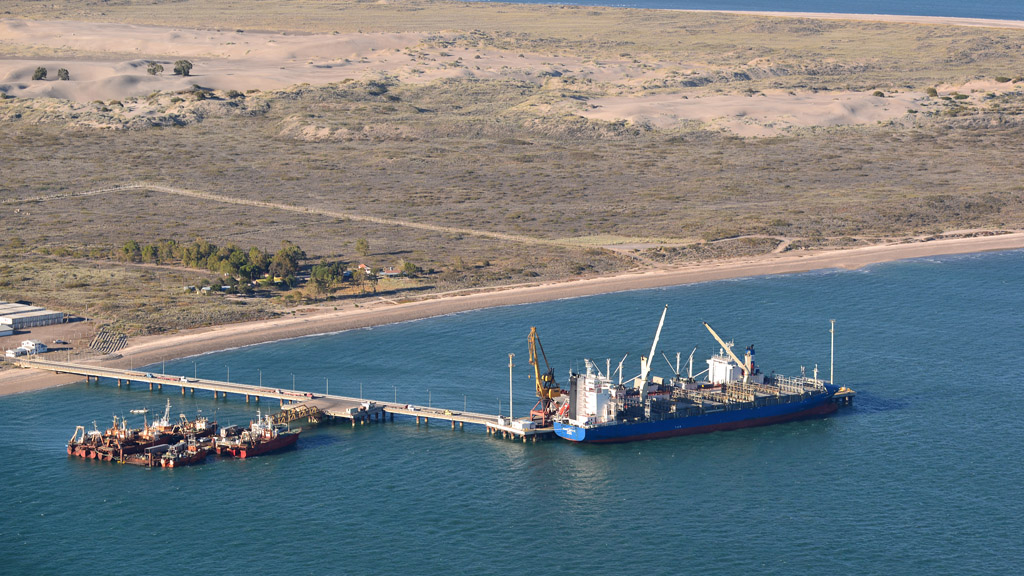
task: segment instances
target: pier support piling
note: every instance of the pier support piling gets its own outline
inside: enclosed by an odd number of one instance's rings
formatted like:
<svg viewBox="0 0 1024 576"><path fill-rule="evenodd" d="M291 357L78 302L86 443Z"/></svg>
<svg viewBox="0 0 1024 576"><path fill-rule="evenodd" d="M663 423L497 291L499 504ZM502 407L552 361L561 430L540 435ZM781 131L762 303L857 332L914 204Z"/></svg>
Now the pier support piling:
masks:
<svg viewBox="0 0 1024 576"><path fill-rule="evenodd" d="M149 384L149 390L152 391L153 391L153 384L151 381Z"/></svg>
<svg viewBox="0 0 1024 576"><path fill-rule="evenodd" d="M185 394L185 387L181 387L181 394L184 398Z"/></svg>

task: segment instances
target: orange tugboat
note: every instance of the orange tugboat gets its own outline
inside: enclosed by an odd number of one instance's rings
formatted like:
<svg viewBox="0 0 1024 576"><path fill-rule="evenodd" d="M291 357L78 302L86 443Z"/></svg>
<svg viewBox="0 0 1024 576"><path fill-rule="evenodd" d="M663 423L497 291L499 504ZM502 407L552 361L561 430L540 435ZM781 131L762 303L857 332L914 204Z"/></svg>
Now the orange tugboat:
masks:
<svg viewBox="0 0 1024 576"><path fill-rule="evenodd" d="M216 452L220 455L227 455L243 459L283 449L294 445L297 441L301 429L290 430L287 425L274 423L270 415L262 416L258 411L257 420L250 422L249 428L243 430L237 435L229 435L227 430L222 431L222 437L216 443Z"/></svg>

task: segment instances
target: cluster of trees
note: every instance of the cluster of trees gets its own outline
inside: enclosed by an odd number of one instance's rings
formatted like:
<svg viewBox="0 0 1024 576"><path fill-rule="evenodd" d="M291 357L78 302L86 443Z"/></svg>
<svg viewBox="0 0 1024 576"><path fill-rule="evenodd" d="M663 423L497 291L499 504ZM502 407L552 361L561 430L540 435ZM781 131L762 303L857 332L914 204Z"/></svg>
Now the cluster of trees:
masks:
<svg viewBox="0 0 1024 576"><path fill-rule="evenodd" d="M193 65L190 61L182 59L184 60L179 60L174 63L173 74L185 77L189 77ZM149 62L147 66L147 73L151 75L159 75L164 71L164 67L160 63L154 62Z"/></svg>
<svg viewBox="0 0 1024 576"><path fill-rule="evenodd" d="M241 282L248 282L262 277L268 273L275 277L281 277L290 287L295 285L300 262L307 255L301 248L289 242L284 243L279 251L272 256L267 252L255 247L245 250L233 244L221 248L200 238L189 244L180 244L173 240L163 240L155 244L141 245L133 240L126 242L122 248L121 257L127 261L136 262L178 264L184 267L206 269L217 273L226 274Z"/></svg>
<svg viewBox="0 0 1024 576"><path fill-rule="evenodd" d="M310 271L310 285L315 293L319 295L323 295L330 294L339 284L345 280L346 271L347 267L346 263L340 262L329 263L325 261L321 261L320 263L313 266Z"/></svg>
<svg viewBox="0 0 1024 576"><path fill-rule="evenodd" d="M154 244L140 245L136 240L128 240L115 256L123 261L178 265L189 268L202 269L232 277L238 289L249 292L251 282L267 275L281 279L288 287L296 287L301 261L307 259L306 253L298 246L289 242L283 242L281 248L273 255L256 247L245 250L233 244L221 247L198 238L187 244L169 240L162 240ZM347 262L329 262L323 260L310 268L309 286L317 296L328 295L349 279L365 289L368 283L375 294L380 276L380 268L369 270L362 268L349 272ZM409 262L402 262L401 271L407 276L415 276L421 268ZM357 249L364 253L368 250L368 242L361 238L357 243Z"/></svg>
<svg viewBox="0 0 1024 576"><path fill-rule="evenodd" d="M36 68L33 74L32 80L36 81L45 80L48 74L48 70L44 67L41 66ZM62 81L70 80L70 75L68 70L64 68L60 68L57 74L58 80L64 80Z"/></svg>

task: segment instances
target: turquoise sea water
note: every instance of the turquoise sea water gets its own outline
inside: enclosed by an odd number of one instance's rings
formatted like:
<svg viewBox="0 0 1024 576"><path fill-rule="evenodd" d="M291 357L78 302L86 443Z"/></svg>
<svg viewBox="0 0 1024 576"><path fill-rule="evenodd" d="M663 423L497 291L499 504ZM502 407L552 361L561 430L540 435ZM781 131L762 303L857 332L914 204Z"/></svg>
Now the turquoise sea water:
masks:
<svg viewBox="0 0 1024 576"><path fill-rule="evenodd" d="M0 574L330 573L501 574L529 571L548 574L890 574L1017 573L1024 558L1024 434L1021 423L1024 322L1024 250L886 263L859 270L754 278L503 308L263 345L166 363L166 372L223 378L280 387L324 390L368 397L492 412L508 409L508 352L516 353L514 410L521 415L532 404L525 337L535 324L560 382L583 357L616 362L628 351L626 376L637 373L664 304L671 306L659 348L672 356L697 344L700 362L717 348L699 323L704 319L739 345L756 344L761 366L792 375L817 363L827 376L829 356L828 318L836 318L836 379L859 392L854 406L828 418L725 433L607 446L581 446L555 440L529 445L488 437L480 427L454 431L442 424L418 425L408 419L359 427L325 426L305 430L295 451L243 461L210 459L206 465L168 471L68 459L63 449L76 424L107 423L112 415L143 407L159 409L169 397L176 411L215 413L222 424L245 423L256 411L237 397L217 401L207 394L183 399L176 391L120 390L110 381L0 398ZM668 376L668 366L659 359L656 372Z"/></svg>
<svg viewBox="0 0 1024 576"><path fill-rule="evenodd" d="M625 1L607 0L516 0L515 3L558 4L590 6L605 6L650 9L767 11L830 13L875 14L930 16L1015 20L1024 20L1024 4L1017 0L989 0L985 2L969 2L962 0L819 0L815 1L799 0L629 0Z"/></svg>

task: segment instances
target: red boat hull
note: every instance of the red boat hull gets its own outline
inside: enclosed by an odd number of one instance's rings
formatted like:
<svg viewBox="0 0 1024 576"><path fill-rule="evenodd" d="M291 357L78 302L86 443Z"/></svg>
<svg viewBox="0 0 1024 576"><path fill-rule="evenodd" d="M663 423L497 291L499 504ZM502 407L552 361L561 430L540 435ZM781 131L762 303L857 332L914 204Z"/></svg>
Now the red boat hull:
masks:
<svg viewBox="0 0 1024 576"><path fill-rule="evenodd" d="M294 445L297 441L299 434L292 432L278 435L277 437L251 446L227 447L222 450L218 450L218 453L225 453L231 456L242 459L259 455L283 449Z"/></svg>

